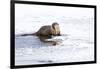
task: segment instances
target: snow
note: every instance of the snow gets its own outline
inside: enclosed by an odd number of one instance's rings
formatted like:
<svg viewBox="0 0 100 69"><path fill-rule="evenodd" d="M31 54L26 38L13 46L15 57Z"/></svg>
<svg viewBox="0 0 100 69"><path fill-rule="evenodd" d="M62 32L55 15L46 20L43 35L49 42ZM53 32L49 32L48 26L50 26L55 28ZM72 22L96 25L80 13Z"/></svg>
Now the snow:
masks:
<svg viewBox="0 0 100 69"><path fill-rule="evenodd" d="M15 7L15 44L15 65L28 65L33 64L33 65L37 64L58 63L78 62L83 61L93 61L94 59L94 10L91 8L78 8L70 7L46 6L36 5L32 5L16 4ZM58 22L60 26L61 34L65 34L65 35L53 37L52 39L48 39L48 41L51 40L58 40L59 44L55 46L50 43L45 43L41 42L37 36L16 36L18 35L26 33L33 33L37 31L41 26L46 25L50 25L54 22Z"/></svg>

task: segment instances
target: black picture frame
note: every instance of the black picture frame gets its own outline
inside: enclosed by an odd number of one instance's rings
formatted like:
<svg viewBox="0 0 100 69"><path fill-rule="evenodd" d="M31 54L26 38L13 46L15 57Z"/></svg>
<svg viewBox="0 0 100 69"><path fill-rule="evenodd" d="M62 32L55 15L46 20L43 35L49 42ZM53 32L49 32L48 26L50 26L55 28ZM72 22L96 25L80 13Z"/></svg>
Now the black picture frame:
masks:
<svg viewBox="0 0 100 69"><path fill-rule="evenodd" d="M72 4L58 3L43 2L26 1L23 1L11 0L10 7L10 15L11 19L10 17L11 24L10 27L11 25L10 32L11 30L10 35L10 45L11 43L10 50L11 48L10 55L11 53L10 57L11 55L10 62L11 60L10 65L10 67L11 69L16 68L25 68L34 67L38 67L53 66L68 65L72 65L85 64L89 64L96 63L96 59L97 61L96 56L96 52L97 54L96 49L96 43L97 45L96 40L96 18L97 20L96 15L97 15L96 12L96 6L94 5L86 5L76 4ZM16 66L15 63L15 5L16 3L21 4L28 4L43 5L56 6L60 6L64 7L68 6L69 7L74 7L89 8L94 8L94 61L88 61L80 62L76 62L62 63L58 63L48 64L44 64L30 65L24 65Z"/></svg>

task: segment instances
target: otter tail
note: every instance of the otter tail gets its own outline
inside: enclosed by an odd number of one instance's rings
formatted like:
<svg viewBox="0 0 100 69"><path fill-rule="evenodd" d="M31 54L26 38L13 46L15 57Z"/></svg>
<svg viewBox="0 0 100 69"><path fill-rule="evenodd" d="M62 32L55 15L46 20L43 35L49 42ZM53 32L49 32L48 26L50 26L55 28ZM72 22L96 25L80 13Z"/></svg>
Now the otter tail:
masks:
<svg viewBox="0 0 100 69"><path fill-rule="evenodd" d="M29 34L23 34L20 36L25 36L36 35L36 33L33 33Z"/></svg>

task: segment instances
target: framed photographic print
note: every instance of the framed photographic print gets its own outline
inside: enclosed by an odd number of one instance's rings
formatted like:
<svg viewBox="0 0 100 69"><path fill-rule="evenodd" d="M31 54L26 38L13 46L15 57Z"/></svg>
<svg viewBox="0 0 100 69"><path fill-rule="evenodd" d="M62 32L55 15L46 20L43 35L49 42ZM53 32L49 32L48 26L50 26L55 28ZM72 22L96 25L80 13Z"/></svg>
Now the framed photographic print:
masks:
<svg viewBox="0 0 100 69"><path fill-rule="evenodd" d="M23 1L11 0L11 68L21 68L34 67L53 66L66 65L85 64L96 63L96 6L94 5L89 5L71 4L57 3L39 2L27 1Z"/></svg>

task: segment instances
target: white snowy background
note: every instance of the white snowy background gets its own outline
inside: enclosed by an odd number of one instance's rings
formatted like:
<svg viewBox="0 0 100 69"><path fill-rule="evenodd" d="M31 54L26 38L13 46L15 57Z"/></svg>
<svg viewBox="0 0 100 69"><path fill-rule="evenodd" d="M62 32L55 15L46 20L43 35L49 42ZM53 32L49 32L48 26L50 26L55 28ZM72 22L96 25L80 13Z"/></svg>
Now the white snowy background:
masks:
<svg viewBox="0 0 100 69"><path fill-rule="evenodd" d="M46 25L50 25L54 22L58 22L60 26L61 32L61 34L66 34L69 36L62 36L52 38L54 39L58 39L62 40L62 43L58 44L60 45L53 46L49 44L43 43L35 36L15 37L15 63L16 65L41 64L54 63L71 62L89 61L93 61L94 59L94 9L92 8L88 8L70 7L50 6L36 5L32 5L16 4L15 7L15 34L17 35L27 33L32 33L37 31L41 26Z"/></svg>

